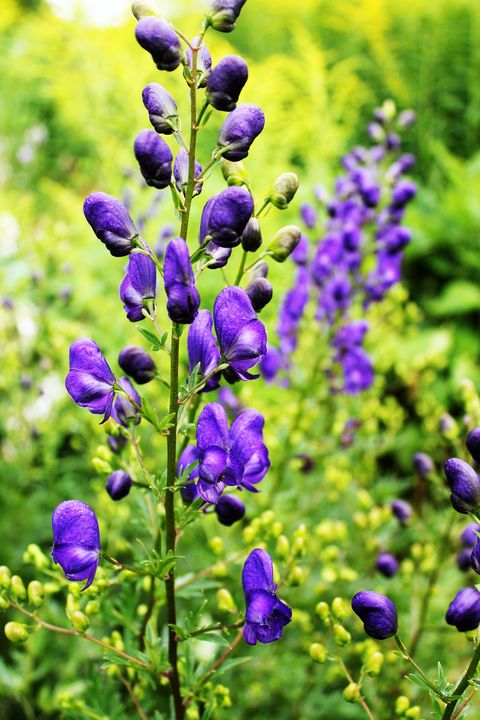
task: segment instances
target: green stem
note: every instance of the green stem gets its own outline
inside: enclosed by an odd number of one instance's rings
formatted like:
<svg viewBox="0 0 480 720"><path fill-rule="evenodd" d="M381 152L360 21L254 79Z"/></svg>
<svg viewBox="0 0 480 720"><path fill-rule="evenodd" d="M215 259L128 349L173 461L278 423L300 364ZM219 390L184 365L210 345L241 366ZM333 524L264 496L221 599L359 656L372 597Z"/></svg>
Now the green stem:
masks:
<svg viewBox="0 0 480 720"><path fill-rule="evenodd" d="M245 269L248 251L244 250L243 253L239 267L237 275L235 280L234 285L240 285Z"/></svg>
<svg viewBox="0 0 480 720"><path fill-rule="evenodd" d="M197 393L194 397L188 412L188 417L187 424L192 424L195 420L196 414L201 401L201 395ZM179 451L179 455L181 455L189 443L189 439L188 435L185 435L182 441Z"/></svg>
<svg viewBox="0 0 480 720"><path fill-rule="evenodd" d="M464 692L468 688L470 679L474 676L478 665L480 661L480 642L476 648L470 663L465 673L462 678L458 683L453 692L457 699L453 700L446 705L444 712L442 716L442 720L450 720L452 717L456 706Z"/></svg>
<svg viewBox="0 0 480 720"><path fill-rule="evenodd" d="M394 638L399 648L406 660L408 660L419 674L425 682L430 688L440 699L444 699L444 696L439 687L434 684L427 676L419 666L413 659L398 635L395 635Z"/></svg>

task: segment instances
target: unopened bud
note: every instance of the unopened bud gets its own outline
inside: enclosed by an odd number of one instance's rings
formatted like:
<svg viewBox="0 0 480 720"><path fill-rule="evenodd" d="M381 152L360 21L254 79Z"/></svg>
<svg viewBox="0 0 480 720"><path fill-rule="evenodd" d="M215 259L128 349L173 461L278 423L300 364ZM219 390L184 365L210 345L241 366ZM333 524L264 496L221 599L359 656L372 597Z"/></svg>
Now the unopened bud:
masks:
<svg viewBox="0 0 480 720"><path fill-rule="evenodd" d="M332 612L336 619L341 620L345 619L348 616L350 608L349 604L341 597L336 597L332 602L331 606Z"/></svg>
<svg viewBox="0 0 480 720"><path fill-rule="evenodd" d="M281 210L286 209L298 190L299 184L299 178L294 172L286 172L281 175L275 180L268 198L271 204Z"/></svg>
<svg viewBox="0 0 480 720"><path fill-rule="evenodd" d="M21 599L22 600L26 598L26 589L23 581L21 577L17 575L13 575L11 578L11 592L15 595L17 599Z"/></svg>
<svg viewBox="0 0 480 720"><path fill-rule="evenodd" d="M300 241L301 235L300 229L296 226L291 225L281 228L274 236L269 246L268 250L275 261L280 262L284 262L291 254L295 249Z"/></svg>
<svg viewBox="0 0 480 720"><path fill-rule="evenodd" d="M221 555L223 553L224 547L224 542L222 538L218 536L214 536L209 542L210 547L213 553L217 556Z"/></svg>
<svg viewBox="0 0 480 720"><path fill-rule="evenodd" d="M24 554L23 558L23 562L28 563L34 564L37 569L42 569L48 567L50 563L49 559L46 555L41 549L38 545L32 543L28 545L27 549Z"/></svg>
<svg viewBox="0 0 480 720"><path fill-rule="evenodd" d="M11 586L11 571L7 566L3 565L0 568L0 587L7 589Z"/></svg>
<svg viewBox="0 0 480 720"><path fill-rule="evenodd" d="M235 603L231 594L226 588L220 588L217 592L217 604L220 611L226 613L236 611Z"/></svg>
<svg viewBox="0 0 480 720"><path fill-rule="evenodd" d="M317 603L315 608L315 612L318 618L323 622L328 622L330 615L329 607L327 603L323 601Z"/></svg>
<svg viewBox="0 0 480 720"><path fill-rule="evenodd" d="M98 457L92 458L92 464L94 469L99 475L108 474L112 474L112 468L109 462L105 461Z"/></svg>
<svg viewBox="0 0 480 720"><path fill-rule="evenodd" d="M246 288L246 292L250 299L252 306L256 313L259 313L271 300L273 296L273 289L271 284L266 278L257 278L250 283Z"/></svg>
<svg viewBox="0 0 480 720"><path fill-rule="evenodd" d="M418 706L412 706L412 707L408 709L405 713L405 717L411 719L416 720L421 717L421 708Z"/></svg>
<svg viewBox="0 0 480 720"><path fill-rule="evenodd" d="M1 595L0 596L0 610L6 610L9 606L10 604L8 600L5 596Z"/></svg>
<svg viewBox="0 0 480 720"><path fill-rule="evenodd" d="M29 632L27 626L23 624L16 622L8 622L4 628L5 635L10 642L16 643L25 642L29 636Z"/></svg>
<svg viewBox="0 0 480 720"><path fill-rule="evenodd" d="M299 557L305 555L305 539L300 536L296 536L293 541L292 548L292 552L295 557Z"/></svg>
<svg viewBox="0 0 480 720"><path fill-rule="evenodd" d="M299 586L303 584L305 580L305 573L302 567L298 566L294 566L291 570L288 577L288 583L293 586Z"/></svg>
<svg viewBox="0 0 480 720"><path fill-rule="evenodd" d="M395 704L395 713L398 715L402 715L408 710L410 706L410 702L408 697L402 695L397 698Z"/></svg>
<svg viewBox="0 0 480 720"><path fill-rule="evenodd" d="M92 600L87 603L85 607L85 613L88 615L97 614L100 610L100 605L98 601L96 600Z"/></svg>
<svg viewBox="0 0 480 720"><path fill-rule="evenodd" d="M349 644L351 640L351 635L343 626L336 622L333 627L333 632L334 640L335 644L339 647Z"/></svg>
<svg viewBox="0 0 480 720"><path fill-rule="evenodd" d="M229 186L241 186L247 183L247 174L244 166L242 162L234 162L226 160L222 160L221 169L223 176Z"/></svg>
<svg viewBox="0 0 480 720"><path fill-rule="evenodd" d="M344 699L348 702L353 703L357 702L360 697L360 688L358 684L352 682L344 689L343 694Z"/></svg>
<svg viewBox="0 0 480 720"><path fill-rule="evenodd" d="M132 4L131 9L133 14L138 21L143 17L148 16L155 16L159 15L159 12L155 2L152 0L135 0Z"/></svg>
<svg viewBox="0 0 480 720"><path fill-rule="evenodd" d="M262 243L262 234L259 220L253 216L248 222L242 234L241 239L242 248L246 251L250 252L254 252L259 249Z"/></svg>
<svg viewBox="0 0 480 720"><path fill-rule="evenodd" d="M88 617L81 611L77 610L70 615L69 619L75 629L81 633L85 632L88 628L90 623Z"/></svg>
<svg viewBox="0 0 480 720"><path fill-rule="evenodd" d="M365 664L365 668L371 675L376 676L380 673L383 664L384 658L383 653L379 652L373 652L368 658Z"/></svg>
<svg viewBox="0 0 480 720"><path fill-rule="evenodd" d="M290 548L288 538L284 535L279 535L276 546L276 554L280 559L284 559L288 557Z"/></svg>
<svg viewBox="0 0 480 720"><path fill-rule="evenodd" d="M310 647L309 652L310 656L314 662L323 663L327 660L327 651L323 644L317 643L313 643Z"/></svg>
<svg viewBox="0 0 480 720"><path fill-rule="evenodd" d="M45 597L44 589L42 585L39 581L33 580L28 584L28 588L27 590L29 603L35 607L39 607L43 604Z"/></svg>

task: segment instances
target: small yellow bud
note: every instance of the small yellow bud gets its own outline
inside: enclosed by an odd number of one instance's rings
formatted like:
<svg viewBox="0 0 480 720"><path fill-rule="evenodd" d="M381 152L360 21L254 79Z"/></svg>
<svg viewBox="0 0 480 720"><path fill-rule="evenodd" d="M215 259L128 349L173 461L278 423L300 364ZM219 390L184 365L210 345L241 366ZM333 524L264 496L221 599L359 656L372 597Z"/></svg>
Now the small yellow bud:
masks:
<svg viewBox="0 0 480 720"><path fill-rule="evenodd" d="M26 589L23 581L21 577L17 575L13 575L11 578L11 590L15 597L22 600L26 598Z"/></svg>
<svg viewBox="0 0 480 720"><path fill-rule="evenodd" d="M292 552L295 557L302 557L305 553L305 541L303 537L298 536L294 538L292 546Z"/></svg>
<svg viewBox="0 0 480 720"><path fill-rule="evenodd" d="M215 536L209 541L209 545L213 553L218 557L223 553L224 549L224 540L219 536Z"/></svg>
<svg viewBox="0 0 480 720"><path fill-rule="evenodd" d="M341 625L338 623L333 624L333 632L334 640L335 644L339 647L347 645L351 642L351 636L349 632Z"/></svg>
<svg viewBox="0 0 480 720"><path fill-rule="evenodd" d="M144 603L137 605L137 615L140 617L145 617L148 611L148 606Z"/></svg>
<svg viewBox="0 0 480 720"><path fill-rule="evenodd" d="M336 619L342 620L348 616L350 608L346 601L340 597L336 597L332 602L331 606L332 612Z"/></svg>
<svg viewBox="0 0 480 720"><path fill-rule="evenodd" d="M186 716L187 720L200 720L200 715L198 710L197 707L191 705L187 708L186 712Z"/></svg>
<svg viewBox="0 0 480 720"><path fill-rule="evenodd" d="M6 610L9 606L10 604L7 598L2 595L0 595L0 610Z"/></svg>
<svg viewBox="0 0 480 720"><path fill-rule="evenodd" d="M408 710L410 706L410 702L408 697L401 695L396 699L395 706L395 711L397 715L402 715Z"/></svg>
<svg viewBox="0 0 480 720"><path fill-rule="evenodd" d="M228 573L228 571L227 564L223 561L216 563L213 569L213 573L215 577L225 577Z"/></svg>
<svg viewBox="0 0 480 720"><path fill-rule="evenodd" d="M286 559L289 554L289 543L288 538L284 535L279 535L276 546L276 552L277 556L281 559Z"/></svg>
<svg viewBox="0 0 480 720"><path fill-rule="evenodd" d="M348 684L342 693L344 698L347 702L354 703L358 701L360 697L360 688L358 684L353 682Z"/></svg>
<svg viewBox="0 0 480 720"><path fill-rule="evenodd" d="M84 633L88 628L90 623L88 617L81 611L78 610L74 612L69 616L70 621L75 629L79 632Z"/></svg>
<svg viewBox="0 0 480 720"><path fill-rule="evenodd" d="M28 639L29 635L28 629L26 625L16 622L8 622L4 628L5 635L10 642L17 643L24 642Z"/></svg>
<svg viewBox="0 0 480 720"><path fill-rule="evenodd" d="M0 587L7 589L11 586L11 571L7 566L3 565L0 568Z"/></svg>
<svg viewBox="0 0 480 720"><path fill-rule="evenodd" d="M369 656L365 665L366 670L372 675L376 676L380 673L384 659L383 653L379 652L374 652Z"/></svg>
<svg viewBox="0 0 480 720"><path fill-rule="evenodd" d="M143 17L150 16L155 16L159 15L159 10L155 3L151 0L133 0L131 8L133 14L138 21Z"/></svg>
<svg viewBox="0 0 480 720"><path fill-rule="evenodd" d="M88 601L85 607L85 612L87 615L91 615L96 614L100 611L100 605L98 601L97 600Z"/></svg>
<svg viewBox="0 0 480 720"><path fill-rule="evenodd" d="M221 612L234 612L236 609L235 603L231 594L226 588L220 588L217 592L217 601L218 607Z"/></svg>
<svg viewBox="0 0 480 720"><path fill-rule="evenodd" d="M412 707L408 709L405 713L405 717L407 718L411 718L413 720L418 720L421 716L421 708L418 706L412 706Z"/></svg>
<svg viewBox="0 0 480 720"><path fill-rule="evenodd" d="M108 475L112 473L112 468L110 464L106 461L100 458L96 457L92 459L92 465L97 474L102 475Z"/></svg>
<svg viewBox="0 0 480 720"><path fill-rule="evenodd" d="M320 643L314 643L309 647L309 652L310 656L314 662L320 663L324 663L327 658L327 651L324 645Z"/></svg>
<svg viewBox="0 0 480 720"><path fill-rule="evenodd" d="M291 570L288 576L288 583L293 586L299 586L303 584L305 580L305 573L303 568L299 566L294 566Z"/></svg>
<svg viewBox="0 0 480 720"><path fill-rule="evenodd" d="M44 602L45 596L44 590L42 584L38 581L34 580L29 583L27 590L28 595L29 603L36 607L40 607Z"/></svg>
<svg viewBox="0 0 480 720"><path fill-rule="evenodd" d="M269 510L264 512L261 516L261 520L264 525L268 525L272 523L275 517L273 511Z"/></svg>
<svg viewBox="0 0 480 720"><path fill-rule="evenodd" d="M330 615L329 607L327 603L323 601L317 603L315 608L315 612L318 618L324 623L328 622Z"/></svg>
<svg viewBox="0 0 480 720"><path fill-rule="evenodd" d="M280 536L282 532L283 528L283 523L280 521L276 521L272 523L271 530L271 534L276 538Z"/></svg>

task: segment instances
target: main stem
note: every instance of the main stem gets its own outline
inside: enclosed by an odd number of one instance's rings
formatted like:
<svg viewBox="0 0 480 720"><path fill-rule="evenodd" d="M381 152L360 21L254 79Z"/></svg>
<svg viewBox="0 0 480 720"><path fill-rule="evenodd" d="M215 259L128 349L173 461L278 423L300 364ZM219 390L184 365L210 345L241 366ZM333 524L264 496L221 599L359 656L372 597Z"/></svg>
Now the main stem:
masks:
<svg viewBox="0 0 480 720"><path fill-rule="evenodd" d="M449 720L453 715L455 708L461 697L467 688L470 680L474 675L480 660L480 642L476 648L471 661L465 673L460 681L454 689L453 694L460 697L458 699L454 700L446 705L444 712L442 716L442 720Z"/></svg>

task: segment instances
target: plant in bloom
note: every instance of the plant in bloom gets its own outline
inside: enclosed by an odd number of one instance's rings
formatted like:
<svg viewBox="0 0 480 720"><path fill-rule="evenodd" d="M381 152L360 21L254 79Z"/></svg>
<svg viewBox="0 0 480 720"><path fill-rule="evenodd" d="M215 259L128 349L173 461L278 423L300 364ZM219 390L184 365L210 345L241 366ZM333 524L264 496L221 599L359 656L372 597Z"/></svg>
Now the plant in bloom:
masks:
<svg viewBox="0 0 480 720"><path fill-rule="evenodd" d="M87 581L84 590L92 584L98 566L101 546L98 522L94 511L86 504L77 500L71 500L60 503L55 509L52 516L53 545L52 554L53 561L61 566L67 579L74 581Z"/></svg>
<svg viewBox="0 0 480 720"><path fill-rule="evenodd" d="M104 415L104 421L110 417L114 398L114 387L116 380L108 364L96 343L88 338L83 338L74 342L70 349L70 368L65 381L66 388L72 398L77 405L87 408L91 413Z"/></svg>

